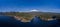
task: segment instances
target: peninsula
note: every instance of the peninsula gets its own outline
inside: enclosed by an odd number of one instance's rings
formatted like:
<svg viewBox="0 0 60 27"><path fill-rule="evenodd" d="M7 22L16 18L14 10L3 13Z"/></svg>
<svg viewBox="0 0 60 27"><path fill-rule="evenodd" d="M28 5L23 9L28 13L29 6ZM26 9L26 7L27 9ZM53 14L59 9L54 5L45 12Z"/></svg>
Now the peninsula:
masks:
<svg viewBox="0 0 60 27"><path fill-rule="evenodd" d="M20 20L22 20L23 23L24 21L27 22L28 21L29 22L34 16L38 16L42 19L44 20L51 19L53 15L54 16L60 17L60 13L56 13L44 12L0 12L0 17L2 15L15 17L15 19Z"/></svg>

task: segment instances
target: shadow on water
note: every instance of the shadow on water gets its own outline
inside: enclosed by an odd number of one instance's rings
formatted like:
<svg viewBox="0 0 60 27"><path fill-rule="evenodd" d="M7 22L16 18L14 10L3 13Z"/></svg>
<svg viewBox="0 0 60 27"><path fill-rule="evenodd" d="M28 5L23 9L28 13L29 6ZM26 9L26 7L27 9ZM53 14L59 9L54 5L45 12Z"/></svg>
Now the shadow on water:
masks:
<svg viewBox="0 0 60 27"><path fill-rule="evenodd" d="M50 21L46 22L48 21L43 21L40 19L39 18L41 17L36 16L30 21L32 22L26 23L22 23L22 22L15 19L13 18L15 17L5 16L0 16L0 27L39 27L37 26L42 27L60 27L55 25L59 22L56 20Z"/></svg>

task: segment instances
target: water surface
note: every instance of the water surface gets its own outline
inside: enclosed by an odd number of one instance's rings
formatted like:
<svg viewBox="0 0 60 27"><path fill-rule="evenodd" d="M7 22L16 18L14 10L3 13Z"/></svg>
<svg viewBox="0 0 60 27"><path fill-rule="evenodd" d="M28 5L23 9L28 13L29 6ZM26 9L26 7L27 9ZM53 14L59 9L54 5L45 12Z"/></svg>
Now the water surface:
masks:
<svg viewBox="0 0 60 27"><path fill-rule="evenodd" d="M43 27L50 27L51 25L51 27L55 26L56 27L56 24L59 22L56 20L49 21L47 22L48 21L43 21L40 19L37 18L39 17L33 17L35 18L30 21L32 22L26 23L22 23L22 22L15 19L13 18L15 17L5 16L0 16L0 26L3 25L5 26L6 24L6 27L12 26L15 27L33 27L34 25L34 27L38 26Z"/></svg>

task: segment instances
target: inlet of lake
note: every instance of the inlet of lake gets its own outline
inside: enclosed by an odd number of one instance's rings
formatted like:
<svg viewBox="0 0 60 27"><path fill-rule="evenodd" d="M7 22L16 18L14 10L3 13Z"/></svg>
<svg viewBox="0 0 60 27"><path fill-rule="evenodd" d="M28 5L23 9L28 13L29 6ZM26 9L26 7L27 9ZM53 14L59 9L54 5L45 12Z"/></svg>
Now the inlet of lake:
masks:
<svg viewBox="0 0 60 27"><path fill-rule="evenodd" d="M56 20L46 22L41 20L38 21L40 21L39 25L37 24L33 24L32 22L24 23L19 21L15 19L13 18L15 17L5 16L0 16L0 27L37 27L35 26L40 27L60 27L60 25L56 25L58 24L58 21ZM38 19L34 20L37 21L37 20ZM37 18L37 17L36 16L36 18Z"/></svg>

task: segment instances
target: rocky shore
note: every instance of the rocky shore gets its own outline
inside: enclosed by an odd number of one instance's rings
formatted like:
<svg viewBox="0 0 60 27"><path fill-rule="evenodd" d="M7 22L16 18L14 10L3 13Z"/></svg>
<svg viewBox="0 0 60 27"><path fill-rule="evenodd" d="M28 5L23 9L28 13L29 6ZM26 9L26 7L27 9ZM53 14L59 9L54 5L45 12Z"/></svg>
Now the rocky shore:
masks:
<svg viewBox="0 0 60 27"><path fill-rule="evenodd" d="M27 19L22 17L16 16L14 16L15 19L20 21L23 22L31 22L31 20L32 18L27 20ZM47 21L56 20L51 18L50 19L42 18L41 18L43 20ZM34 17L33 16L33 18L34 18Z"/></svg>
<svg viewBox="0 0 60 27"><path fill-rule="evenodd" d="M15 16L13 17L17 20L20 20L22 22L30 22L30 18L28 21L27 19L22 17Z"/></svg>

